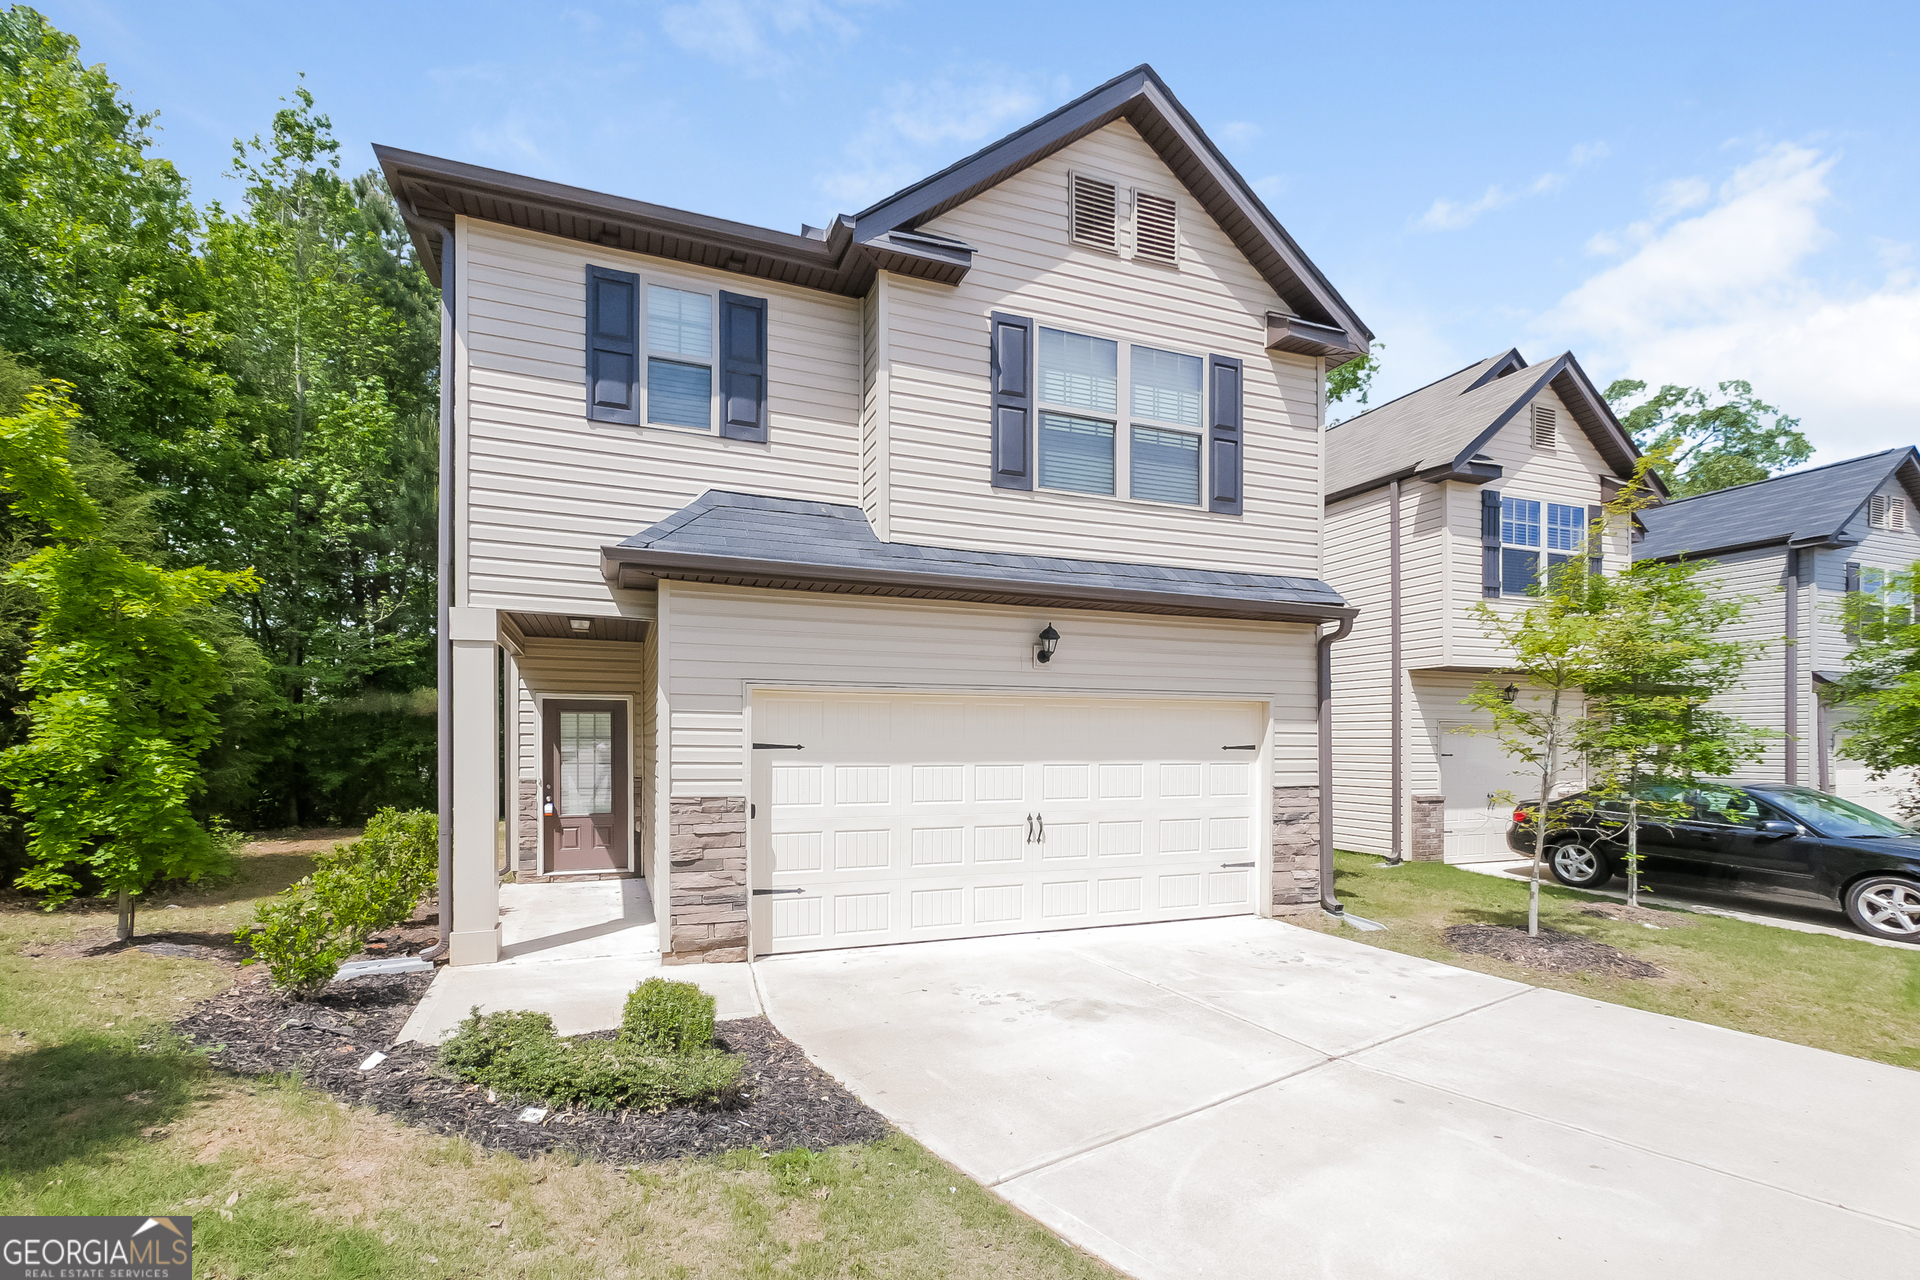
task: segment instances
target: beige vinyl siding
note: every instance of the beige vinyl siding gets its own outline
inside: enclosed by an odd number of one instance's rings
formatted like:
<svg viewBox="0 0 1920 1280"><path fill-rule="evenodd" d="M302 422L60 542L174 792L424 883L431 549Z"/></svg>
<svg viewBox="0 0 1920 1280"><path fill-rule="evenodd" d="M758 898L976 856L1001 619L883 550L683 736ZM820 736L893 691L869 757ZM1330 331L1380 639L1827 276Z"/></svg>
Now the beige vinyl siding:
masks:
<svg viewBox="0 0 1920 1280"><path fill-rule="evenodd" d="M1334 836L1337 849L1386 854L1392 852L1392 683L1388 489L1384 486L1333 505L1326 514L1325 579L1359 610L1352 633L1332 648ZM1402 523L1403 553L1409 529ZM1403 511L1414 503L1402 495Z"/></svg>
<svg viewBox="0 0 1920 1280"><path fill-rule="evenodd" d="M661 794L656 763L659 753L658 714L659 627L649 627L641 648L641 691L635 714L638 729L636 810L642 826L639 868L650 882L650 892L657 917L666 915L667 876L659 863L663 850L657 838L662 825L653 819Z"/></svg>
<svg viewBox="0 0 1920 1280"><path fill-rule="evenodd" d="M1724 554L1706 562L1700 574L1725 596L1742 598L1746 608L1742 618L1722 633L1723 638L1754 643L1758 648L1744 670L1742 683L1735 691L1712 700L1713 708L1774 734L1762 758L1734 772L1734 780L1779 783L1785 778L1785 716L1784 673L1785 634L1784 547L1774 546ZM1814 759L1809 749L1814 741L1809 663L1801 656L1801 781L1810 787L1816 780ZM1802 622L1804 627L1812 588L1802 588Z"/></svg>
<svg viewBox="0 0 1920 1280"><path fill-rule="evenodd" d="M626 698L632 702L628 719L629 758L635 783L634 812L636 826L649 826L641 803L646 772L649 688L643 645L636 643L529 638L516 662L517 674L514 725L514 779L539 781L541 777L541 731L538 699L544 697L587 698L591 697ZM509 798L517 794L517 787L509 783Z"/></svg>
<svg viewBox="0 0 1920 1280"><path fill-rule="evenodd" d="M1503 476L1487 486L1506 496L1540 501L1543 513L1548 502L1586 507L1604 502L1600 478L1612 471L1550 388L1523 406L1480 451L1503 468ZM1447 576L1454 603L1447 613L1447 655L1441 666L1492 667L1506 661L1506 652L1489 639L1471 607L1482 598L1481 488L1449 482L1454 553ZM1544 404L1555 408L1558 421L1558 446L1551 450L1535 449L1531 442L1531 407ZM1609 573L1627 565L1630 543L1625 530L1613 533L1602 559ZM1503 613L1530 607L1522 601L1506 599L1489 602Z"/></svg>
<svg viewBox="0 0 1920 1280"><path fill-rule="evenodd" d="M1402 505L1403 533L1402 562L1402 658L1408 669L1445 665L1449 628L1447 624L1454 601L1460 597L1446 569L1460 552L1456 545L1461 539L1452 526L1454 492L1463 487L1453 482L1438 485L1410 480L1403 484ZM1477 556L1479 543L1476 507L1471 553ZM1478 581L1476 577L1471 598L1478 598Z"/></svg>
<svg viewBox="0 0 1920 1280"><path fill-rule="evenodd" d="M860 502L860 318L858 301L461 219L457 235L460 263L459 334L469 356L466 391L458 403L462 474L460 604L554 611L597 602L604 613L609 593L598 571L598 547L628 537L715 487L851 504ZM693 290L730 289L769 299L769 444L724 440L712 434L588 421L584 412L585 268L589 263L638 273L647 280Z"/></svg>
<svg viewBox="0 0 1920 1280"><path fill-rule="evenodd" d="M675 582L661 586L664 693L670 708L670 786L675 797L743 795L746 790L745 712L751 687L1020 692L1136 696L1222 695L1272 701L1274 785L1314 785L1317 769L1312 627L1088 612L1030 610L996 606L735 588ZM1045 667L1032 661L1033 638L1050 621L1063 636L1056 661Z"/></svg>
<svg viewBox="0 0 1920 1280"><path fill-rule="evenodd" d="M891 464L891 527L894 540L942 545L1318 576L1320 362L1265 352L1265 313L1288 309L1125 121L1113 123L930 223L928 229L958 237L978 250L968 278L955 288L892 277L887 285ZM1196 355L1221 354L1245 361L1244 517L1214 515L1200 508L1056 492L995 489L989 484L989 313L998 310L1033 317L1039 324ZM1077 167L1177 195L1182 265L1176 270L1068 244L1067 173Z"/></svg>
<svg viewBox="0 0 1920 1280"><path fill-rule="evenodd" d="M887 351L880 338L886 324L888 275L881 273L861 306L862 381L861 454L861 506L880 539L887 540L888 461L887 444L890 409L887 392Z"/></svg>
<svg viewBox="0 0 1920 1280"><path fill-rule="evenodd" d="M1445 722L1462 722L1491 727L1491 715L1463 704L1484 675L1461 672L1423 671L1411 675L1408 717L1406 784L1409 794L1443 794L1439 755L1443 747L1440 725ZM1459 797L1449 797L1451 803Z"/></svg>

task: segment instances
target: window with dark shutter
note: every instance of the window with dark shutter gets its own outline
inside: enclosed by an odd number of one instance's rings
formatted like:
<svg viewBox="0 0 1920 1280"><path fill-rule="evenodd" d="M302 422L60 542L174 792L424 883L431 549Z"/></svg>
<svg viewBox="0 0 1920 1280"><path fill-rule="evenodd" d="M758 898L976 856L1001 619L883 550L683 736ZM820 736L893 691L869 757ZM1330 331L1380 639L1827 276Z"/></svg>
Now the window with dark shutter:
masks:
<svg viewBox="0 0 1920 1280"><path fill-rule="evenodd" d="M768 381L767 338L767 300L723 292L719 292L720 312L720 340L721 436L734 439L763 442L769 439L767 403Z"/></svg>
<svg viewBox="0 0 1920 1280"><path fill-rule="evenodd" d="M1070 175L1070 238L1075 243L1109 252L1118 252L1119 190L1113 183L1078 173Z"/></svg>
<svg viewBox="0 0 1920 1280"><path fill-rule="evenodd" d="M1243 368L1241 360L1215 355L1209 355L1209 510L1218 513L1238 515L1243 513L1244 425L1243 420Z"/></svg>
<svg viewBox="0 0 1920 1280"><path fill-rule="evenodd" d="M639 425L640 417L638 387L639 277L632 274L589 265L586 269L586 364L587 415L590 420Z"/></svg>
<svg viewBox="0 0 1920 1280"><path fill-rule="evenodd" d="M1173 199L1136 189L1134 196L1135 229L1133 257L1172 266L1178 266L1177 205Z"/></svg>
<svg viewBox="0 0 1920 1280"><path fill-rule="evenodd" d="M1482 488L1483 597L1496 598L1501 594L1502 573L1501 560L1501 535L1502 513L1501 494L1497 491Z"/></svg>
<svg viewBox="0 0 1920 1280"><path fill-rule="evenodd" d="M1844 567L1845 576L1844 587L1850 597L1861 590L1861 565L1856 562L1847 562ZM1850 643L1857 642L1859 638L1856 616L1852 608L1848 608L1846 615L1845 637Z"/></svg>
<svg viewBox="0 0 1920 1280"><path fill-rule="evenodd" d="M1034 487L1032 442L1035 344L1033 320L996 312L990 315L991 425L991 485L997 487L1030 491Z"/></svg>
<svg viewBox="0 0 1920 1280"><path fill-rule="evenodd" d="M1590 574L1597 577L1603 573L1604 563L1604 511L1601 505L1589 505L1587 509L1588 522L1589 552L1588 570Z"/></svg>

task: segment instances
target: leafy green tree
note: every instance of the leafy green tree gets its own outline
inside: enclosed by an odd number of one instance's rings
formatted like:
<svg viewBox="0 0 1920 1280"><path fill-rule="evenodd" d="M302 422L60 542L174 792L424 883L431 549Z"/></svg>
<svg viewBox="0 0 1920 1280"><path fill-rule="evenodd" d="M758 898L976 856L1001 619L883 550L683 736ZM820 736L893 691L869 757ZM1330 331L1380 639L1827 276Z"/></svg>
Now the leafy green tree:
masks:
<svg viewBox="0 0 1920 1280"><path fill-rule="evenodd" d="M41 604L21 683L33 694L27 739L0 753L0 772L28 820L26 830L32 864L16 883L57 905L84 887L74 872L82 868L120 898L119 937L133 933L135 897L158 879L197 878L221 864L221 851L190 811L190 799L202 784L197 760L219 734L214 702L225 690L219 654L182 620L230 591L250 591L258 584L250 573L200 568L165 569L133 558L111 540L99 506L77 482L68 458L68 433L79 414L62 384L30 391L23 411L0 421L0 487L13 494L11 512L49 528L52 542L6 570L6 582L29 589Z"/></svg>
<svg viewBox="0 0 1920 1280"><path fill-rule="evenodd" d="M1364 407L1368 402L1372 381L1380 366L1380 352L1384 350L1385 343L1375 342L1367 355L1347 362L1328 372L1326 376L1326 393L1328 406L1349 399Z"/></svg>
<svg viewBox="0 0 1920 1280"><path fill-rule="evenodd" d="M1583 751L1589 770L1589 795L1624 804L1629 905L1637 905L1641 867L1637 830L1650 798L1692 789L1700 778L1724 777L1761 754L1769 734L1710 706L1710 699L1739 687L1746 664L1762 645L1724 638L1749 602L1726 594L1697 576L1708 562L1640 562L1589 584L1586 609L1595 622L1589 635L1595 657L1588 690L1592 711L1584 734ZM1652 816L1682 816L1654 799Z"/></svg>
<svg viewBox="0 0 1920 1280"><path fill-rule="evenodd" d="M1603 395L1643 454L1661 454L1659 473L1674 497L1686 497L1769 478L1777 472L1807 462L1813 446L1799 429L1799 421L1758 399L1744 379L1719 382L1717 398L1700 389L1669 384L1622 413L1622 408L1646 391L1646 382L1621 378L1610 385Z"/></svg>

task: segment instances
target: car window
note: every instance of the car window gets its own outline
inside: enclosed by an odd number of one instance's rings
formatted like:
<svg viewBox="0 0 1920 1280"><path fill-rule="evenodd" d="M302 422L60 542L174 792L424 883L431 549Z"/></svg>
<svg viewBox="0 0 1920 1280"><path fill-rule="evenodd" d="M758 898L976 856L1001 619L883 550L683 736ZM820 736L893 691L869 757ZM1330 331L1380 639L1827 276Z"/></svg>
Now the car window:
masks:
<svg viewBox="0 0 1920 1280"><path fill-rule="evenodd" d="M1767 798L1797 820L1830 837L1841 838L1912 836L1914 828L1836 796L1801 788L1767 791Z"/></svg>
<svg viewBox="0 0 1920 1280"><path fill-rule="evenodd" d="M1695 791L1695 805L1698 818L1703 821L1735 826L1749 826L1761 820L1764 816L1758 802L1744 791L1732 787L1704 786Z"/></svg>

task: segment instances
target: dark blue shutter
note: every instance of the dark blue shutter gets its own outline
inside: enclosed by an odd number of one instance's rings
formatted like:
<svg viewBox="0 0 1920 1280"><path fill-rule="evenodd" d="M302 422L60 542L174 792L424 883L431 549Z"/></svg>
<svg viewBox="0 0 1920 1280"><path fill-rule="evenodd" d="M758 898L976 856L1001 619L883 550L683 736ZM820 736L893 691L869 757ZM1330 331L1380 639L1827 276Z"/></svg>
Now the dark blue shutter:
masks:
<svg viewBox="0 0 1920 1280"><path fill-rule="evenodd" d="M1243 417L1243 369L1241 360L1209 355L1209 511L1237 515L1243 512L1244 424Z"/></svg>
<svg viewBox="0 0 1920 1280"><path fill-rule="evenodd" d="M586 369L588 419L636 425L640 424L639 387L639 277L632 274L589 265L586 269Z"/></svg>
<svg viewBox="0 0 1920 1280"><path fill-rule="evenodd" d="M991 422L991 485L1027 491L1034 487L1033 426L1035 345L1032 319L995 312L990 314Z"/></svg>
<svg viewBox="0 0 1920 1280"><path fill-rule="evenodd" d="M1483 597L1496 598L1501 594L1501 494L1497 491L1482 488Z"/></svg>
<svg viewBox="0 0 1920 1280"><path fill-rule="evenodd" d="M1856 562L1847 562L1844 567L1845 576L1844 586L1849 598L1846 603L1845 625L1844 632L1846 639L1851 643L1857 643L1859 639L1856 611L1857 601L1852 598L1860 591L1860 564Z"/></svg>
<svg viewBox="0 0 1920 1280"><path fill-rule="evenodd" d="M768 441L768 417L767 300L723 292L719 293L720 315L720 377L721 411L720 434L725 438L762 442Z"/></svg>
<svg viewBox="0 0 1920 1280"><path fill-rule="evenodd" d="M1590 576L1598 576L1602 574L1604 566L1604 511L1600 505L1588 505L1589 536L1592 540L1588 568Z"/></svg>

